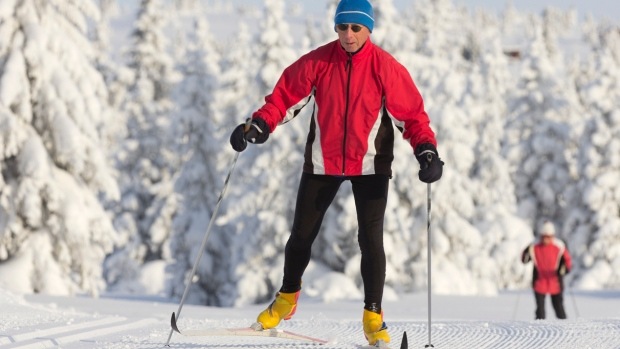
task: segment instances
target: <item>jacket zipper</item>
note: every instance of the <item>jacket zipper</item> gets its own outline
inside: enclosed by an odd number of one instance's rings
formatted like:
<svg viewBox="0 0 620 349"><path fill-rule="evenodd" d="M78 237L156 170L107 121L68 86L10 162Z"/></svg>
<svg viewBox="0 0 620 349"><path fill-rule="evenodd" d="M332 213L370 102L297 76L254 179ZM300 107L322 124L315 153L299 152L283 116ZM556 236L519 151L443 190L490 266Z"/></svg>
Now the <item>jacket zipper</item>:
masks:
<svg viewBox="0 0 620 349"><path fill-rule="evenodd" d="M343 157L342 162L342 174L344 177L345 173L346 151L346 143L348 123L349 105L349 95L351 79L352 65L352 61L353 53L347 53L348 57L345 69L348 75L347 78L347 82L345 99L346 99L345 105L344 126L343 131L342 153Z"/></svg>

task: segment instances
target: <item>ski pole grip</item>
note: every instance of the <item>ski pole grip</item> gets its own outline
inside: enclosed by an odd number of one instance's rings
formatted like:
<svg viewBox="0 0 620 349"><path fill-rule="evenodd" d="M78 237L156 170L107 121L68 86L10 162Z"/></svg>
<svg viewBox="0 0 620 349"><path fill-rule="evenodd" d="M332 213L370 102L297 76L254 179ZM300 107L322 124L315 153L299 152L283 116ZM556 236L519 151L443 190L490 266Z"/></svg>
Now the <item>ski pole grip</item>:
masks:
<svg viewBox="0 0 620 349"><path fill-rule="evenodd" d="M247 118L247 119L244 126L244 133L246 133L250 130L252 123L252 118Z"/></svg>
<svg viewBox="0 0 620 349"><path fill-rule="evenodd" d="M430 152L426 154L426 159L428 163L431 163L432 161L432 155Z"/></svg>

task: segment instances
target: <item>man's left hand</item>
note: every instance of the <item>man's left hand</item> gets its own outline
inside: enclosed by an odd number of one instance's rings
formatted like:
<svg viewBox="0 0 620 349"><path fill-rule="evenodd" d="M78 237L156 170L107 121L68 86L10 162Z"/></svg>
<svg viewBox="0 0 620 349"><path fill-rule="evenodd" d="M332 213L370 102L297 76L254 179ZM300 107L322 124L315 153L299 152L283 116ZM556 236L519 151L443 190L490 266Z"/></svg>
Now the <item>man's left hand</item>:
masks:
<svg viewBox="0 0 620 349"><path fill-rule="evenodd" d="M430 143L423 143L416 148L415 155L420 164L419 178L422 182L431 183L440 179L442 175L444 162L439 157L436 147Z"/></svg>

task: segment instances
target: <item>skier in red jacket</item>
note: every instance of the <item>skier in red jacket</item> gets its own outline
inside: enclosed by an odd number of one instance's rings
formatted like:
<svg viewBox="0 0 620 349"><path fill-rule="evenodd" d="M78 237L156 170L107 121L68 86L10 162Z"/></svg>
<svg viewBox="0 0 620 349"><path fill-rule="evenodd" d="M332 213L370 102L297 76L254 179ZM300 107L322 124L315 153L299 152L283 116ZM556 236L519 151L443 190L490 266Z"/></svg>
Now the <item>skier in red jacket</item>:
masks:
<svg viewBox="0 0 620 349"><path fill-rule="evenodd" d="M384 321L381 306L385 278L386 260L383 244L383 226L394 145L394 124L410 144L420 164L418 176L421 181L431 183L440 179L443 165L436 148L436 140L420 94L407 70L389 54L374 44L369 38L374 26L373 8L368 0L341 0L336 10L334 21L338 39L304 55L284 70L272 93L265 98L266 103L253 114L250 127L241 124L231 133L230 142L235 151L244 151L248 142L256 144L264 143L276 127L293 119L303 107L313 99L313 111L305 151L305 159L298 192L295 214L290 237L285 248L284 274L282 287L269 307L258 316L255 328L264 329L276 327L281 320L290 318L295 312L303 274L311 258L311 246L318 234L324 214L344 181L351 181L356 206L358 223L358 240L361 252L361 271L365 292L363 319L364 334L372 346L390 341Z"/></svg>
<svg viewBox="0 0 620 349"><path fill-rule="evenodd" d="M566 319L566 315L563 304L563 276L571 271L571 257L563 241L555 237L555 228L552 222L547 221L542 226L540 233L540 242L530 245L522 252L522 262L526 263L532 260L534 265L533 274L533 286L536 303L536 319L545 319L545 298L548 293L551 297L552 303L557 319Z"/></svg>

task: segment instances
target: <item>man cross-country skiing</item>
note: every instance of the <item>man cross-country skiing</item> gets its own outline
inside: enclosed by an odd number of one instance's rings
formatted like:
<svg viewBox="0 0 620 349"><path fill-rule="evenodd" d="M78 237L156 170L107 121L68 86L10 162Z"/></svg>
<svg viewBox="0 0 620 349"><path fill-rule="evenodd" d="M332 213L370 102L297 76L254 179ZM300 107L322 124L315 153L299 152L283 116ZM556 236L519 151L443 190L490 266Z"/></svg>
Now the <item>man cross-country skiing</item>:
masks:
<svg viewBox="0 0 620 349"><path fill-rule="evenodd" d="M522 262L526 263L532 260L534 265L532 285L534 290L536 305L535 319L545 319L545 298L548 293L551 298L553 308L558 319L566 319L566 315L563 303L563 276L569 272L571 268L571 257L563 241L555 237L555 228L552 222L547 221L542 226L540 232L540 242L529 245L522 253Z"/></svg>
<svg viewBox="0 0 620 349"><path fill-rule="evenodd" d="M302 276L311 258L311 247L319 231L324 214L344 181L351 181L356 206L358 225L358 240L361 253L361 271L364 289L363 331L370 345L378 345L390 342L381 307L385 279L386 259L383 244L383 226L394 145L394 124L411 145L421 167L418 174L420 180L427 183L435 182L441 178L443 165L436 148L436 140L420 94L407 70L389 54L373 44L370 38L374 25L373 7L368 0L341 0L337 7L333 23L339 38L304 55L284 70L270 95L266 96L264 105L253 113L250 128L241 123L231 134L230 143L236 151L243 151L249 142L257 144L264 143L277 126L292 119L313 97L314 103L305 152L305 160L299 186L294 219L290 236L285 248L284 276L282 286L269 307L258 315L256 329L268 329L293 316L301 289Z"/></svg>

